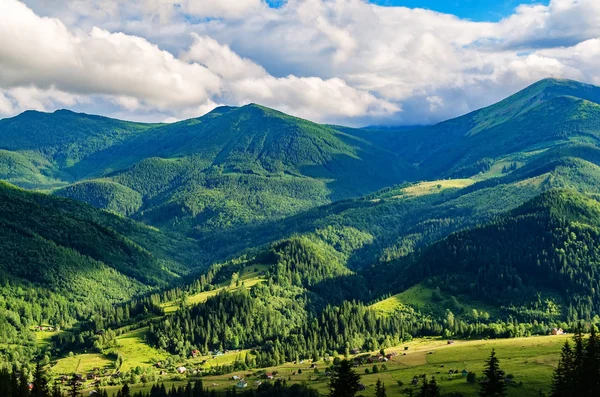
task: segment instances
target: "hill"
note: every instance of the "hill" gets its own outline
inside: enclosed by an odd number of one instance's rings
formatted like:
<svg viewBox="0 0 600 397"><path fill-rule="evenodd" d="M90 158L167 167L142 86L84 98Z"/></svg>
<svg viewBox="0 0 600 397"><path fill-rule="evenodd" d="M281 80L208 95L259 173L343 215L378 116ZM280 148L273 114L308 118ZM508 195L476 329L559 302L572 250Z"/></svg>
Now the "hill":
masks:
<svg viewBox="0 0 600 397"><path fill-rule="evenodd" d="M202 117L168 125L151 125L125 122L64 111L48 114L28 112L14 118L0 121L0 147L7 150L6 155L18 156L19 162L7 159L7 170L3 175L7 180L29 188L56 189L59 196L74 198L160 227L188 231L209 231L229 228L253 222L277 219L339 199L360 195L412 178L416 170L404 162L396 154L373 143L353 130L320 125L256 105L248 105L240 108L222 107ZM16 139L19 130L27 130L26 134Z"/></svg>
<svg viewBox="0 0 600 397"><path fill-rule="evenodd" d="M0 290L2 301L0 308L0 335L4 343L23 344L33 335L31 331L34 325L48 324L63 328L70 326L117 302L127 302L132 298L172 284L189 271L187 260L194 255L195 248L187 242L170 235L162 234L141 224L100 211L88 205L52 196L29 192L2 182L0 188Z"/></svg>
<svg viewBox="0 0 600 397"><path fill-rule="evenodd" d="M599 136L600 106L600 88L569 80L545 79L492 106L471 113L430 127L419 128L413 131L386 131L388 144L399 152L408 161L419 165L429 178L450 177L470 177L489 170L494 164L506 157L513 157L513 161L526 161L526 153L558 146L567 142L584 142L596 144Z"/></svg>
<svg viewBox="0 0 600 397"><path fill-rule="evenodd" d="M484 301L496 307L501 307L524 319L552 320L563 319L571 322L578 318L591 318L600 312L597 270L600 263L600 203L592 197L568 190L551 190L531 200L495 221L472 229L453 234L427 248L413 258L414 262L403 269L402 261L396 269L406 281L433 278L433 285L456 294L464 294Z"/></svg>

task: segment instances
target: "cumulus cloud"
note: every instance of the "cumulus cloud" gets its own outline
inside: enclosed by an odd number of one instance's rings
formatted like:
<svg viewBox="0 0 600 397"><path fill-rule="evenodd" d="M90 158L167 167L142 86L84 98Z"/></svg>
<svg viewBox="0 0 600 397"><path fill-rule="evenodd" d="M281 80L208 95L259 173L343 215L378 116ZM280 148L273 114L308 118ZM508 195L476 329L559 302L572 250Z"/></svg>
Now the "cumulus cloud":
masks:
<svg viewBox="0 0 600 397"><path fill-rule="evenodd" d="M431 123L487 105L541 78L551 76L572 78L599 84L600 75L596 66L600 60L600 3L596 0L551 0L549 5L520 5L512 15L498 22L475 22L427 10L376 6L364 0L288 0L273 10L262 0L147 0L136 2L121 0L75 0L57 5L43 0L25 0L32 10L16 0L0 1L0 93L0 113L19 111L25 98L12 96L7 90L28 86L72 95L75 102L105 97L124 114L139 115L155 111L164 119L180 119L221 104L256 102L318 121L357 123ZM55 95L36 104L50 108L61 100Z"/></svg>
<svg viewBox="0 0 600 397"><path fill-rule="evenodd" d="M195 42L182 58L204 65L212 71L222 77L225 86L223 96L228 103L242 104L255 102L303 117L314 118L321 120L334 121L349 117L387 115L400 111L398 105L377 98L367 91L355 89L339 78L323 79L316 77L298 77L291 75L279 78L270 75L263 67L248 59L240 57L227 46L220 44L210 37L194 34Z"/></svg>

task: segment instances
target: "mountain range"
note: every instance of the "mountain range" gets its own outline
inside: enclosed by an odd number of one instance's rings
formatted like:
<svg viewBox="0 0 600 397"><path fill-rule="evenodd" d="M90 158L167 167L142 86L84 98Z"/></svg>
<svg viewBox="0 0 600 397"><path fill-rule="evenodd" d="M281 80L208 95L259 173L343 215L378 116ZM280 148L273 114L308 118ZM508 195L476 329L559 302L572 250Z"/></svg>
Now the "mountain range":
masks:
<svg viewBox="0 0 600 397"><path fill-rule="evenodd" d="M288 357L295 348L301 354L347 348L351 339L335 340L312 327L337 313L366 312L355 333L365 345L377 345L391 329L402 329L402 334L464 335L475 322L455 301L474 302L489 311L489 321L468 332L492 333L493 323L504 324L514 320L549 327L600 315L599 274L600 258L600 88L568 80L545 79L492 106L436 125L410 128L354 128L318 124L257 105L221 107L201 117L170 124L147 124L121 121L62 110L51 113L27 111L0 124L0 188L0 250L0 288L11 304L0 307L0 325L6 325L3 337L15 341L34 323L60 323L67 328L77 325L82 346L109 350L109 341L100 342L97 335L107 325L132 327L136 322L110 313L119 304L155 317L147 336L147 343L182 357L192 349L247 348L270 345L256 357L261 364ZM402 311L395 320L381 320L371 329L369 305L423 284L436 289L445 302L426 312ZM186 310L185 299L211 291L224 291ZM181 304L171 319L160 311L181 299ZM205 334L196 320L204 315L215 334ZM248 307L257 322L244 322L240 307ZM246 273L258 277L245 289L238 284ZM196 328L183 335L174 324ZM30 313L18 323L13 319L18 311ZM448 311L462 325L448 324ZM221 321L238 330L221 329ZM221 309L223 318L211 317Z"/></svg>

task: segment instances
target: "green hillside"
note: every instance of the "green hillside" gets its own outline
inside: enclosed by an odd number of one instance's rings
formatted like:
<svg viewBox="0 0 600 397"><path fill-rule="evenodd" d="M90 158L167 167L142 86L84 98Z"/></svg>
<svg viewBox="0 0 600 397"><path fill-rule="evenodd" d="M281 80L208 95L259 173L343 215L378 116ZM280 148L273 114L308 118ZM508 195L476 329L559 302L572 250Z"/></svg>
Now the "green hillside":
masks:
<svg viewBox="0 0 600 397"><path fill-rule="evenodd" d="M442 176L461 177L473 176L486 171L501 158L511 155L519 157L523 153L564 144L570 141L586 142L597 144L599 136L600 106L600 88L568 80L545 79L496 104L461 117L432 126L410 131L385 132L388 143L410 162L419 164L425 174L430 178Z"/></svg>
<svg viewBox="0 0 600 397"><path fill-rule="evenodd" d="M196 248L184 240L180 241L172 236L164 235L145 226L74 201L26 191L2 182L0 188L0 289L2 298L0 306L1 337L4 342L21 344L32 336L31 330L34 325L49 324L63 328L85 319L99 309L171 284L178 279L178 275L190 271L183 259L191 257Z"/></svg>
<svg viewBox="0 0 600 397"><path fill-rule="evenodd" d="M82 160L94 153L105 149L130 137L150 129L153 125L125 122L104 117L75 113L65 110L60 110L51 114L34 111L27 111L15 117L0 120L0 148L21 153L39 161L44 160L51 164L53 172L71 180L83 177L89 173L95 173L96 170L78 168L75 172L73 167Z"/></svg>
<svg viewBox="0 0 600 397"><path fill-rule="evenodd" d="M590 318L600 313L597 270L600 265L600 203L591 197L568 190L551 190L528 202L496 221L473 229L454 234L424 250L405 271L399 263L397 268L409 279L418 280L429 277L435 277L435 284L441 288L468 295L511 310L516 316L572 320L579 317Z"/></svg>
<svg viewBox="0 0 600 397"><path fill-rule="evenodd" d="M415 171L393 153L376 146L364 139L328 126L319 125L256 105L250 105L240 108L219 108L203 117L151 129L89 156L72 168L105 170L106 180L115 181L142 196L142 206L135 193L124 194L122 187L116 192L96 183L59 190L60 195L85 201L100 208L106 208L160 227L181 230L202 232L229 228L250 223L277 219L342 198L361 195L412 177Z"/></svg>

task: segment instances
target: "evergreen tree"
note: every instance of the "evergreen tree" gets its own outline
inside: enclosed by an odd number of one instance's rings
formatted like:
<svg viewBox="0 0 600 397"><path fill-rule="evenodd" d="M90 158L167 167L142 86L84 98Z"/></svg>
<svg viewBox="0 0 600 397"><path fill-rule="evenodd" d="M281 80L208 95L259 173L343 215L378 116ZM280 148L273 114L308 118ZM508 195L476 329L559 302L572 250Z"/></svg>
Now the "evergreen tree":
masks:
<svg viewBox="0 0 600 397"><path fill-rule="evenodd" d="M441 394L440 389L434 377L431 381L428 381L426 377L423 381L423 383L419 392L418 397L439 397Z"/></svg>
<svg viewBox="0 0 600 397"><path fill-rule="evenodd" d="M375 397L385 397L387 396L386 392L385 385L379 378L376 383Z"/></svg>
<svg viewBox="0 0 600 397"><path fill-rule="evenodd" d="M131 394L129 386L127 383L125 383L122 388L121 391L121 396L124 397L131 397Z"/></svg>
<svg viewBox="0 0 600 397"><path fill-rule="evenodd" d="M35 397L50 397L50 392L47 379L45 373L42 366L38 360L36 367L34 374L32 396Z"/></svg>
<svg viewBox="0 0 600 397"><path fill-rule="evenodd" d="M568 341L566 341L561 352L561 357L552 379L552 388L551 397L568 397L573 393L575 380L574 365L574 354Z"/></svg>
<svg viewBox="0 0 600 397"><path fill-rule="evenodd" d="M79 389L80 391L80 386L79 379L76 374L73 374L69 381L68 397L78 397L80 396Z"/></svg>
<svg viewBox="0 0 600 397"><path fill-rule="evenodd" d="M360 377L352 368L351 362L347 360L342 360L337 368L334 368L331 378L330 389L330 397L354 397L360 389Z"/></svg>
<svg viewBox="0 0 600 397"><path fill-rule="evenodd" d="M499 366L499 362L494 349L493 349L489 358L485 365L484 375L485 377L481 385L481 389L479 395L482 397L502 397L506 396L506 385L504 379L504 371L501 370Z"/></svg>
<svg viewBox="0 0 600 397"><path fill-rule="evenodd" d="M591 326L590 334L587 340L585 354L582 377L583 375L583 386L588 393L593 391L600 392L600 341L594 325Z"/></svg>

